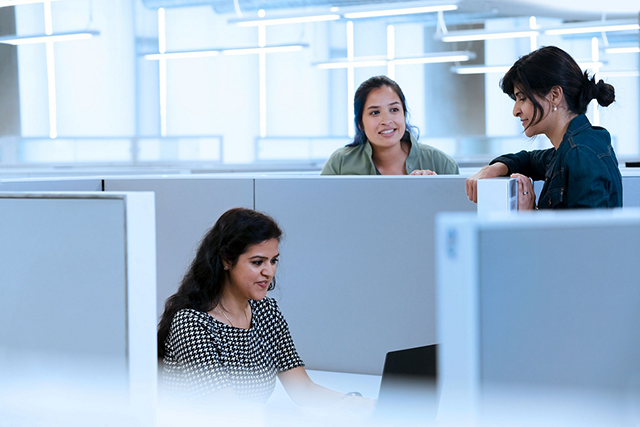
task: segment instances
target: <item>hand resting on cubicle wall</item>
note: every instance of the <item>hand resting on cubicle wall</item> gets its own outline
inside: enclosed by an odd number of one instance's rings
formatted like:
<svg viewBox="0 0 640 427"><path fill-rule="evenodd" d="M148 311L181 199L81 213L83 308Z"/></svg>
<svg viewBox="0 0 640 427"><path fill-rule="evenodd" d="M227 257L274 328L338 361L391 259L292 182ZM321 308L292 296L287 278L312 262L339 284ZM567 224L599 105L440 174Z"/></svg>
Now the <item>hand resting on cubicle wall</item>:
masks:
<svg viewBox="0 0 640 427"><path fill-rule="evenodd" d="M477 203L477 181L481 179L493 178L505 176L509 173L508 167L504 164L499 162L491 165L484 166L476 173L466 179L466 193L470 201Z"/></svg>
<svg viewBox="0 0 640 427"><path fill-rule="evenodd" d="M533 184L530 178L518 173L514 173L509 177L518 179L518 210L531 210L536 209L536 199Z"/></svg>

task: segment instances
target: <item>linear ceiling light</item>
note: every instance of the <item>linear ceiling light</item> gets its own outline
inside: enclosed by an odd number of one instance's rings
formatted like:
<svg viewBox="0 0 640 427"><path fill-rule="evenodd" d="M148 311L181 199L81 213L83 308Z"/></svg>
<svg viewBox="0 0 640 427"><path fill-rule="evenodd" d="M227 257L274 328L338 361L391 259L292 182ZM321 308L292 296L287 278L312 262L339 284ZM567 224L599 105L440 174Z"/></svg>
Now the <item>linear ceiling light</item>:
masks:
<svg viewBox="0 0 640 427"><path fill-rule="evenodd" d="M228 23L235 24L242 27L247 27L265 25L277 25L290 24L314 22L331 21L340 19L340 15L334 14L330 14L326 15L315 15L303 16L260 19L256 20L243 20L233 19L228 21Z"/></svg>
<svg viewBox="0 0 640 427"><path fill-rule="evenodd" d="M0 7L14 6L21 5L39 3L44 3L46 0L0 0ZM56 1L54 0L48 0L49 1Z"/></svg>
<svg viewBox="0 0 640 427"><path fill-rule="evenodd" d="M305 44L299 44L297 45L291 45L269 46L253 48L243 48L223 49L221 50L222 54L227 55L243 55L265 53L276 53L289 52L300 51L309 46Z"/></svg>
<svg viewBox="0 0 640 427"><path fill-rule="evenodd" d="M619 48L606 48L605 51L608 54L615 54L636 53L640 53L640 47L623 47Z"/></svg>
<svg viewBox="0 0 640 427"><path fill-rule="evenodd" d="M198 58L207 57L218 56L221 52L217 50L204 50L202 51L192 51L174 52L168 53L148 54L143 56L144 59L149 60L174 59Z"/></svg>
<svg viewBox="0 0 640 427"><path fill-rule="evenodd" d="M372 18L376 17L393 16L415 14L428 13L443 11L450 11L457 10L459 6L450 4L448 5L428 6L422 7L406 8L383 10L377 10L358 12L343 13L343 17L347 19Z"/></svg>
<svg viewBox="0 0 640 427"><path fill-rule="evenodd" d="M33 44L49 42L53 42L77 40L88 39L101 34L97 31L82 31L84 32L64 33L47 35L23 36L10 36L0 37L0 43L15 45Z"/></svg>
<svg viewBox="0 0 640 427"><path fill-rule="evenodd" d="M442 42L460 42L471 41L490 40L499 39L522 38L534 37L540 35L539 31L533 30L512 31L504 32L486 32L469 30L467 31L451 31L441 37Z"/></svg>
<svg viewBox="0 0 640 427"><path fill-rule="evenodd" d="M264 53L269 53L290 52L303 50L305 48L309 46L305 44L301 44L297 45L282 45L259 47L235 48L223 48L207 50L171 52L142 55L145 60L176 59L199 58L217 56L221 54L226 55L246 55Z"/></svg>
<svg viewBox="0 0 640 427"><path fill-rule="evenodd" d="M640 27L637 20L615 20L608 23L600 21L590 22L585 22L573 24L565 24L557 28L543 29L545 35L562 35L577 34L594 33L620 31L638 31Z"/></svg>
<svg viewBox="0 0 640 427"><path fill-rule="evenodd" d="M355 59L352 61L343 60L332 62L320 63L316 63L315 66L320 69L333 69L348 68L352 67L357 68L367 67L386 66L389 60L385 59Z"/></svg>
<svg viewBox="0 0 640 427"><path fill-rule="evenodd" d="M505 73L512 67L510 66L455 66L450 68L450 71L455 73L464 75L473 74ZM583 69L598 68L603 66L605 64L602 62L579 62L578 65Z"/></svg>
<svg viewBox="0 0 640 427"><path fill-rule="evenodd" d="M391 62L397 65L424 64L430 63L459 62L467 61L476 58L476 53L468 51L453 51L455 52L437 53L426 54L421 56L400 58L391 59L365 58L355 59L351 61L343 59L322 63L316 63L315 66L320 69L334 69L354 67L355 68L382 66L386 66Z"/></svg>

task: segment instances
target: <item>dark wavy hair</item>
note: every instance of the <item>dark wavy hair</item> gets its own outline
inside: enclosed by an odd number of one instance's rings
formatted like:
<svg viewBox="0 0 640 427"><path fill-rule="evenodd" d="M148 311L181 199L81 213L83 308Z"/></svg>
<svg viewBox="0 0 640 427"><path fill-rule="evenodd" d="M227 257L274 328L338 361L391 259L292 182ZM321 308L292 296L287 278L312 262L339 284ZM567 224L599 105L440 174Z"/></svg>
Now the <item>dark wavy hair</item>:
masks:
<svg viewBox="0 0 640 427"><path fill-rule="evenodd" d="M250 246L272 239L281 240L282 232L275 220L264 214L253 210L242 208L236 208L227 211L222 215L204 237L200 244L195 257L181 282L178 291L166 300L164 312L158 326L158 356L161 360L165 354L165 341L169 334L171 323L175 314L182 309L189 308L204 312L208 312L217 306L219 302L224 281L229 272L224 270L223 260L234 266L241 255L247 251ZM275 277L268 289L272 290L275 286Z"/></svg>
<svg viewBox="0 0 640 427"><path fill-rule="evenodd" d="M547 46L538 49L518 59L501 80L500 85L503 92L515 100L514 88L518 86L533 103L534 113L530 123L527 127L538 123L542 118L543 108L533 95L540 97L546 96L554 86L560 86L563 90L568 109L575 114L584 114L591 100L596 99L599 104L606 107L615 101L615 92L613 86L600 80L596 83L595 77L590 77L587 71L583 72L574 59L563 50L555 46Z"/></svg>
<svg viewBox="0 0 640 427"><path fill-rule="evenodd" d="M355 93L354 100L354 112L355 132L354 141L346 146L355 146L366 143L367 138L364 131L363 120L363 112L366 101L370 92L375 89L385 86L390 87L400 98L405 120L405 132L401 139L403 142L410 142L410 136L412 133L417 140L418 136L418 129L409 123L409 115L406 103L406 99L399 85L393 80L383 75L372 77L363 82L358 88Z"/></svg>

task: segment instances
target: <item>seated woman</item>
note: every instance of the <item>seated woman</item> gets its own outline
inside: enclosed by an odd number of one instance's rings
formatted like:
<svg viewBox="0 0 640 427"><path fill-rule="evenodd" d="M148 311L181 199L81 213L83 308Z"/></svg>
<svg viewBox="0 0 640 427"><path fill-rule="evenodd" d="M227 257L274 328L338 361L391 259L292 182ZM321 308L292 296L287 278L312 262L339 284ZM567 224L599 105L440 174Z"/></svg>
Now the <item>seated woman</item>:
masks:
<svg viewBox="0 0 640 427"><path fill-rule="evenodd" d="M530 179L545 181L537 204L540 209L593 208L622 207L622 182L617 159L612 146L610 135L606 129L591 125L585 114L590 101L595 98L599 104L606 107L615 101L614 87L600 80L597 84L594 77L589 78L587 71L583 74L578 65L569 54L553 45L539 49L519 59L501 80L501 89L515 101L513 115L520 119L525 133L529 137L544 133L553 144L553 148L500 156L466 180L466 192L471 201L477 202L477 180L509 175L518 179L519 191L518 209L536 209L534 190Z"/></svg>
<svg viewBox="0 0 640 427"><path fill-rule="evenodd" d="M274 390L277 375L287 392L297 404L320 405L355 399L317 385L308 376L290 335L287 323L278 308L276 301L265 296L275 285L275 276L279 255L278 247L282 232L273 219L253 210L237 208L224 213L202 240L196 255L177 292L167 299L164 312L158 327L158 356L162 360L164 385L193 397L211 395L236 397L241 400L266 401ZM373 400L358 398L358 405L366 405Z"/></svg>
<svg viewBox="0 0 640 427"><path fill-rule="evenodd" d="M370 78L361 84L355 93L354 106L356 131L354 142L335 151L327 161L322 170L321 175L354 175L459 174L458 166L452 158L435 148L418 143L412 127L407 123L407 108L404 94L397 83L384 75Z"/></svg>

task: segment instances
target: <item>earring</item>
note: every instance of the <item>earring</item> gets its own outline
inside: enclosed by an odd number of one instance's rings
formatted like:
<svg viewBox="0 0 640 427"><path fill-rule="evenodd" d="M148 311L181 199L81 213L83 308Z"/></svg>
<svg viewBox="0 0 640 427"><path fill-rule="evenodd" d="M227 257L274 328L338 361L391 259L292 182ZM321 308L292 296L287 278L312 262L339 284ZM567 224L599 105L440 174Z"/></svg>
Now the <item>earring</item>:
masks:
<svg viewBox="0 0 640 427"><path fill-rule="evenodd" d="M554 112L557 111L557 106L555 105L553 105L553 110Z"/></svg>
<svg viewBox="0 0 640 427"><path fill-rule="evenodd" d="M224 266L223 268L224 270L228 270L228 266Z"/></svg>

